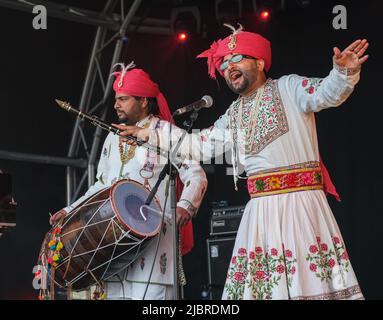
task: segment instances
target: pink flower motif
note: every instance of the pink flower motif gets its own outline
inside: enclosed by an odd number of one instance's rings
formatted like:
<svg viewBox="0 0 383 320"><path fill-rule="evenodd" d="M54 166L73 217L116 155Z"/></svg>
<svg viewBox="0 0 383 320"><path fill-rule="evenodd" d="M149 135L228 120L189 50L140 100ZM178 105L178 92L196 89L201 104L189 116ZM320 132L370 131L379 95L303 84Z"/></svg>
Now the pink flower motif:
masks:
<svg viewBox="0 0 383 320"><path fill-rule="evenodd" d="M321 240L319 236L317 237L316 238L318 244L319 244Z"/></svg>
<svg viewBox="0 0 383 320"><path fill-rule="evenodd" d="M268 95L266 96L265 96L263 100L266 101L270 101L271 99L272 98Z"/></svg>
<svg viewBox="0 0 383 320"><path fill-rule="evenodd" d="M236 264L237 258L236 260L236 256L232 257L231 263L234 264Z"/></svg>
<svg viewBox="0 0 383 320"><path fill-rule="evenodd" d="M346 260L350 259L349 258L348 254L345 250L342 255L342 258Z"/></svg>
<svg viewBox="0 0 383 320"><path fill-rule="evenodd" d="M257 190L255 190L255 185L253 181L252 180L248 180L247 183L248 191L249 193L253 193Z"/></svg>
<svg viewBox="0 0 383 320"><path fill-rule="evenodd" d="M263 251L261 247L256 247L255 250L256 254L258 254L258 255L263 253Z"/></svg>
<svg viewBox="0 0 383 320"><path fill-rule="evenodd" d="M271 114L272 113L275 113L276 111L276 109L273 105L270 109Z"/></svg>
<svg viewBox="0 0 383 320"><path fill-rule="evenodd" d="M244 276L242 272L236 272L234 275L234 280L241 283L244 281Z"/></svg>
<svg viewBox="0 0 383 320"><path fill-rule="evenodd" d="M208 137L204 135L200 135L200 138L202 142L206 142L208 139Z"/></svg>
<svg viewBox="0 0 383 320"><path fill-rule="evenodd" d="M291 258L292 257L292 253L291 250L286 250L285 253L285 255L287 258Z"/></svg>
<svg viewBox="0 0 383 320"><path fill-rule="evenodd" d="M278 254L278 253L277 249L273 248L271 250L271 255L273 256L277 256Z"/></svg>
<svg viewBox="0 0 383 320"><path fill-rule="evenodd" d="M285 269L283 265L279 264L276 268L276 270L279 274L283 273Z"/></svg>
<svg viewBox="0 0 383 320"><path fill-rule="evenodd" d="M311 263L310 266L310 270L314 272L318 271L317 270L317 265L313 263Z"/></svg>
<svg viewBox="0 0 383 320"><path fill-rule="evenodd" d="M331 268L333 268L335 265L335 260L334 259L330 259L328 262L328 266Z"/></svg>
<svg viewBox="0 0 383 320"><path fill-rule="evenodd" d="M296 270L296 268L294 265L291 270L291 273L294 274L295 274Z"/></svg>
<svg viewBox="0 0 383 320"><path fill-rule="evenodd" d="M264 266L260 263L258 263L257 266L258 268L262 268Z"/></svg>
<svg viewBox="0 0 383 320"><path fill-rule="evenodd" d="M333 237L333 240L334 244L339 244L340 242L339 238L337 237Z"/></svg>
<svg viewBox="0 0 383 320"><path fill-rule="evenodd" d="M311 245L309 249L309 251L313 254L315 254L318 250L317 246L313 245Z"/></svg>
<svg viewBox="0 0 383 320"><path fill-rule="evenodd" d="M308 83L308 79L304 79L302 82L302 86L305 87L306 87Z"/></svg>
<svg viewBox="0 0 383 320"><path fill-rule="evenodd" d="M303 184L305 185L309 185L313 184L313 176L311 172L305 172L307 173L302 173L300 176L300 178Z"/></svg>
<svg viewBox="0 0 383 320"><path fill-rule="evenodd" d="M309 87L307 92L310 94L312 94L314 91L314 87L312 86L310 87Z"/></svg>
<svg viewBox="0 0 383 320"><path fill-rule="evenodd" d="M239 264L238 267L239 270L242 269L243 265L241 264Z"/></svg>
<svg viewBox="0 0 383 320"><path fill-rule="evenodd" d="M328 249L328 248L327 244L323 243L320 245L322 251L327 251Z"/></svg>
<svg viewBox="0 0 383 320"><path fill-rule="evenodd" d="M238 254L239 256L243 256L246 255L247 252L245 248L239 248L238 250Z"/></svg>
<svg viewBox="0 0 383 320"><path fill-rule="evenodd" d="M264 279L266 277L266 273L263 271L256 271L255 274L255 278L258 279Z"/></svg>
<svg viewBox="0 0 383 320"><path fill-rule="evenodd" d="M255 256L255 255L254 251L250 251L249 254L249 258L253 260L254 260Z"/></svg>

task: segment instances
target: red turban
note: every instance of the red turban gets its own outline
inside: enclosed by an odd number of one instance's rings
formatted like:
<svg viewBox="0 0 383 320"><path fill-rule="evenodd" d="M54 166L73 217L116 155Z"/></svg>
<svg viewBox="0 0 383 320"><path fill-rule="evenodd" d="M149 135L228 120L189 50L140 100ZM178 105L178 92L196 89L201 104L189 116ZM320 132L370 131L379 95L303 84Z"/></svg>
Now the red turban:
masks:
<svg viewBox="0 0 383 320"><path fill-rule="evenodd" d="M112 74L117 75L113 85L113 88L116 93L124 93L133 96L152 98L156 98L159 109L159 117L164 120L169 122L173 122L172 116L167 102L165 98L159 89L158 85L152 81L147 73L140 69L136 69L128 70L128 68L134 64L130 64L125 67L121 64L118 64L122 66L122 70L119 72L115 72Z"/></svg>
<svg viewBox="0 0 383 320"><path fill-rule="evenodd" d="M121 67L121 71L112 73L117 76L112 87L116 93L124 93L133 96L152 98L156 98L159 109L159 117L163 120L174 123L167 101L159 89L158 85L152 81L147 73L140 69L130 69L134 66L133 62L126 66L121 63L118 63ZM180 231L181 235L181 251L182 255L187 253L194 247L193 226L190 220L186 225L182 226ZM182 193L183 187L181 180L177 176L177 198L179 199Z"/></svg>
<svg viewBox="0 0 383 320"><path fill-rule="evenodd" d="M223 39L217 41L214 41L210 48L197 56L197 58L208 58L208 72L211 77L215 79L216 78L215 69L223 76L223 72L219 68L222 61L225 56L231 54L242 54L251 56L255 58L262 59L265 61L265 70L269 71L271 64L271 46L269 41L265 38L258 34L249 32L242 31L242 26L237 30L230 26L233 31L231 35Z"/></svg>

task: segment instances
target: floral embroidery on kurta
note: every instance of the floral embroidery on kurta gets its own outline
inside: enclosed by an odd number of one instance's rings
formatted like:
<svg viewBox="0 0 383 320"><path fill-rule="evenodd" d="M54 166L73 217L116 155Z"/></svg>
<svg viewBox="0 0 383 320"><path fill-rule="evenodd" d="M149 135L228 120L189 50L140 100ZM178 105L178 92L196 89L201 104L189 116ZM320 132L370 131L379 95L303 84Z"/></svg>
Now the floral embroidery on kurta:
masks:
<svg viewBox="0 0 383 320"><path fill-rule="evenodd" d="M212 126L206 129L202 129L199 136L200 136L201 141L204 142L208 141L209 139L209 137L212 132L214 128L214 126Z"/></svg>
<svg viewBox="0 0 383 320"><path fill-rule="evenodd" d="M279 91L277 81L268 79L265 85L265 89L260 101L258 115L256 121L257 130L255 132L254 142L252 152L257 154L269 144L281 136L289 131L289 128L286 115L281 97ZM241 124L242 128L244 128L243 136L249 136L253 126L249 124L251 111L254 106L253 103L255 96L246 99L244 103L244 107L242 115ZM237 119L239 110L240 100L234 102L230 111L231 122L233 126L232 130L237 131Z"/></svg>
<svg viewBox="0 0 383 320"><path fill-rule="evenodd" d="M306 261L309 263L308 268L322 281L330 282L334 280L335 275L340 274L343 282L344 282L344 273L347 272L350 264L349 262L349 258L344 246L338 237L332 237L333 244L328 244L320 241L320 237L317 237L317 243L310 245L309 252L306 257ZM339 272L335 267L339 264Z"/></svg>
<svg viewBox="0 0 383 320"><path fill-rule="evenodd" d="M319 87L323 80L324 79L316 78L306 78L302 80L302 86L307 93L309 94L313 94Z"/></svg>
<svg viewBox="0 0 383 320"><path fill-rule="evenodd" d="M239 248L236 256L233 256L231 260L230 267L228 271L227 277L231 281L226 281L225 288L229 294L229 299L234 300L238 300L243 299L243 295L245 286L245 280L247 276L248 272L247 267L248 261L247 252L245 248Z"/></svg>
<svg viewBox="0 0 383 320"><path fill-rule="evenodd" d="M319 166L312 169L308 168L292 170L288 171L288 170L268 174L258 175L259 176L254 175L248 178L247 184L250 195L253 196L259 194L264 194L264 192L281 191L285 192L292 189L296 190L298 188L311 189L322 188L322 174Z"/></svg>
<svg viewBox="0 0 383 320"><path fill-rule="evenodd" d="M167 265L167 261L166 252L164 253L160 256L160 260L159 262L160 266L160 270L162 274L165 274L166 273Z"/></svg>
<svg viewBox="0 0 383 320"><path fill-rule="evenodd" d="M227 277L230 281L226 282L225 288L228 293L228 298L235 300L243 298L245 286L251 289L252 294L255 299L272 299L272 289L277 286L283 277L286 277L288 287L291 287L293 277L296 272L296 267L295 265L297 261L291 250L279 250L272 247L267 253L260 247L256 247L254 251L247 252L245 248L238 248L238 255L232 257L230 266Z"/></svg>

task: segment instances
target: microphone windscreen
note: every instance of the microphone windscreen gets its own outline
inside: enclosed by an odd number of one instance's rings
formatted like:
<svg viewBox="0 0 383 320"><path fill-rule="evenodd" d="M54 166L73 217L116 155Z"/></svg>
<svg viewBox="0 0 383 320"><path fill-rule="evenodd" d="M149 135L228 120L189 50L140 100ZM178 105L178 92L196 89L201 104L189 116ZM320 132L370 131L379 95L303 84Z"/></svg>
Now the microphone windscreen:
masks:
<svg viewBox="0 0 383 320"><path fill-rule="evenodd" d="M202 97L202 101L203 99L206 103L205 109L206 108L208 108L212 106L213 104L213 100L211 96L207 95L206 95Z"/></svg>

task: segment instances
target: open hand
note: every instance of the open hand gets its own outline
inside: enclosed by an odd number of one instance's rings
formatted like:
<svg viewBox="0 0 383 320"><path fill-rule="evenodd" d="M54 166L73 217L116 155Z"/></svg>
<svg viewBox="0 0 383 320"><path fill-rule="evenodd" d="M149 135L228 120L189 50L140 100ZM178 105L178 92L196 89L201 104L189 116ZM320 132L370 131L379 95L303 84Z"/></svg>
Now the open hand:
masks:
<svg viewBox="0 0 383 320"><path fill-rule="evenodd" d="M366 39L361 40L357 40L351 44L345 49L341 51L336 47L333 48L334 54L334 61L338 66L346 68L355 68L359 67L368 59L368 55L364 55L365 52L369 45Z"/></svg>

